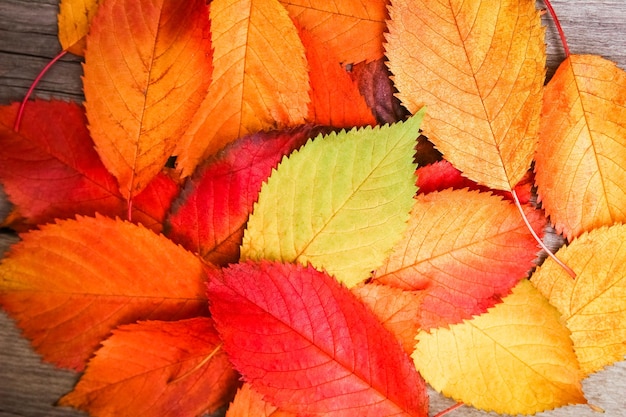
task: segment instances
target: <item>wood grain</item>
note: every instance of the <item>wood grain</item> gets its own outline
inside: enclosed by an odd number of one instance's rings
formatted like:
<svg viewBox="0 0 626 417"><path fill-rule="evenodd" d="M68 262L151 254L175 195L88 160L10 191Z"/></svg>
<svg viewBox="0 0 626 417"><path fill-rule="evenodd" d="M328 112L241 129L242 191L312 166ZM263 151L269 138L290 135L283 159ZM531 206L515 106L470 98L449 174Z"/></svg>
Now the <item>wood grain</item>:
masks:
<svg viewBox="0 0 626 417"><path fill-rule="evenodd" d="M20 100L37 74L60 50L56 35L57 0L0 0L0 104ZM62 416L67 417L85 415L71 409L54 407L55 400L70 390L78 377L75 373L56 369L50 365L43 364L11 320L4 313L0 313L0 417ZM618 63L621 68L626 69L626 0L552 0L553 5L558 13L572 52L599 54ZM606 416L615 417L626 416L626 360L592 376L583 382L588 401L603 408ZM35 91L35 96L42 98L52 97L78 101L82 100L81 76L81 58L66 56L46 75ZM548 46L548 74L550 75L564 57L563 50L552 22L546 17L546 42ZM597 413L585 406L574 406L539 414L543 417L598 417ZM480 417L497 415L463 407L450 414L451 417ZM453 402L438 395L432 395L431 415L453 404ZM0 255L17 238L9 234L0 234ZM9 207L5 197L0 192L0 217L4 217Z"/></svg>

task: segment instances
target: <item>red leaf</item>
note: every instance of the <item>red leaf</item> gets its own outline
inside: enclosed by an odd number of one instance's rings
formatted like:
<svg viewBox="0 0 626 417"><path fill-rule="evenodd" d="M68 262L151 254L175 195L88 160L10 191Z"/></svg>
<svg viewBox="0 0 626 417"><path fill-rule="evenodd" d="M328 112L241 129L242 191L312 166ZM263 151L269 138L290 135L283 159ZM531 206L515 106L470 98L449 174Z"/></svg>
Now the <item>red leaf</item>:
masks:
<svg viewBox="0 0 626 417"><path fill-rule="evenodd" d="M181 196L176 202L172 211L166 221L166 235L192 252L199 253L205 260L219 265L237 261L245 225L263 183L284 156L305 143L308 138L317 134L321 129L310 126L306 126L289 131L273 132L263 132L247 136L229 145L216 156L207 161L186 184Z"/></svg>
<svg viewBox="0 0 626 417"><path fill-rule="evenodd" d="M69 405L88 412L95 416L114 416L118 415L139 416L198 416L206 412L212 412L224 405L232 398L238 383L238 374L234 371L221 347L221 342L210 318L194 318L175 322L149 321L121 326L113 331L113 335L104 342L102 348L97 351L74 390L59 401L60 405Z"/></svg>
<svg viewBox="0 0 626 417"><path fill-rule="evenodd" d="M300 34L305 50L308 63L311 89L311 102L309 106L309 118L313 123L341 128L350 128L355 126L376 125L376 120L359 91L358 86L340 64L340 60L335 56L329 46L313 36L306 30L301 28Z"/></svg>
<svg viewBox="0 0 626 417"><path fill-rule="evenodd" d="M478 190L484 192L491 192L496 195L500 195L508 200L513 201L512 195L509 191L493 190L488 187L479 184L463 176L461 171L457 170L450 162L443 160L431 164L420 167L416 170L418 194L426 194L436 191L442 191L449 188L456 189L468 188L470 190ZM531 171L528 171L525 177L516 185L515 190L521 204L525 204L529 202L531 197L531 188L533 184L533 175Z"/></svg>
<svg viewBox="0 0 626 417"><path fill-rule="evenodd" d="M300 413L323 413L336 416L427 415L427 401L424 382L399 344L370 311L345 288L327 274L305 266L265 262L236 264L210 276L208 290L210 309L231 361L253 387L283 410Z"/></svg>
<svg viewBox="0 0 626 417"><path fill-rule="evenodd" d="M12 127L19 103L0 107L0 137L2 141L0 148L0 178L11 201L16 207L11 227L21 230L57 219L71 218L78 214L91 216L97 212L111 217L126 216L126 201L119 192L116 180L105 168L95 150L87 128L84 110L80 105L60 101L35 101L27 104L19 133L14 133ZM142 223L156 231L160 231L164 216L177 191L176 183L161 173L133 203L133 221Z"/></svg>

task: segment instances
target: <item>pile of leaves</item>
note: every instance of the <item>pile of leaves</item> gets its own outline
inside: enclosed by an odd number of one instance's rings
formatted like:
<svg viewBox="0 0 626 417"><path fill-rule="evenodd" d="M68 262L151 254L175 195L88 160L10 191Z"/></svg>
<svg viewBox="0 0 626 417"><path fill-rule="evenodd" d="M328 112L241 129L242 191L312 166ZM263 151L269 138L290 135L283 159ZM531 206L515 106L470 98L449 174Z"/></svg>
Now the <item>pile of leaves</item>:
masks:
<svg viewBox="0 0 626 417"><path fill-rule="evenodd" d="M58 401L95 415L194 416L228 406L227 416L329 415L338 416L428 415L427 383L458 402L501 413L528 414L585 401L580 380L625 356L626 350L626 112L626 73L602 57L569 55L546 86L544 31L534 0L464 1L392 0L334 2L285 0L174 0L62 0L58 34L65 50L84 56L84 106L56 100L11 104L0 109L0 180L14 207L3 226L23 232L0 266L0 303L47 362L84 372L74 389ZM550 223L568 243L536 270L537 235ZM421 131L443 155L427 148Z"/></svg>

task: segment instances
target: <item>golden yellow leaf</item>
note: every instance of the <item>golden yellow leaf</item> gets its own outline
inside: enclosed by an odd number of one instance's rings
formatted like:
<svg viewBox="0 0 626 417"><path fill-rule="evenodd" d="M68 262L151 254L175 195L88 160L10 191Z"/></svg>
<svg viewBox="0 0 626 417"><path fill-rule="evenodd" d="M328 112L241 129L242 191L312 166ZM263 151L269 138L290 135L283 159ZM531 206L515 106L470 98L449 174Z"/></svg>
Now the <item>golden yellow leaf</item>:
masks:
<svg viewBox="0 0 626 417"><path fill-rule="evenodd" d="M536 157L536 180L541 201L559 233L563 233L570 239L594 228L626 221L626 72L602 57L590 55L571 55L561 65L547 86L542 114L540 136Z"/></svg>
<svg viewBox="0 0 626 417"><path fill-rule="evenodd" d="M208 11L204 0L181 1L175 0L160 0L153 2L121 0L101 3L88 36L83 78L86 101L85 105L91 134L99 154L108 170L118 179L121 194L129 200L140 192L161 169L172 154L178 140L206 94L210 80L211 66L207 58L210 54Z"/></svg>
<svg viewBox="0 0 626 417"><path fill-rule="evenodd" d="M531 414L569 404L586 403L580 383L582 377L567 329L560 320L560 314L527 280L523 280L514 288L512 293L487 313L462 323L418 334L416 348L412 356L417 368L425 379L436 389L460 402L482 409L511 414Z"/></svg>
<svg viewBox="0 0 626 417"><path fill-rule="evenodd" d="M626 353L626 266L626 225L621 224L609 227L603 227L582 235L569 245L558 252L558 257L576 272L578 277L574 280L557 264L549 258L532 277L532 282L562 314L567 326L571 331L575 350L582 369L585 374L595 372L616 361L623 360Z"/></svg>
<svg viewBox="0 0 626 417"><path fill-rule="evenodd" d="M471 179L495 189L510 190L521 180L530 166L537 139L545 70L544 30L533 0L463 1L400 0L392 2L386 48L389 65L402 102L412 113L426 104L428 109L422 130L451 163Z"/></svg>
<svg viewBox="0 0 626 417"><path fill-rule="evenodd" d="M77 55L83 56L86 45L86 36L89 31L89 27L98 7L100 0L61 0L59 5L58 24L58 35L59 41L63 49Z"/></svg>
<svg viewBox="0 0 626 417"><path fill-rule="evenodd" d="M387 0L337 0L333 1L321 0L280 0L290 14L298 24L307 29L314 37L330 48L343 64L357 63L363 61L371 61L383 57L383 33L386 27L385 22L387 15Z"/></svg>
<svg viewBox="0 0 626 417"><path fill-rule="evenodd" d="M210 11L213 53L213 79L206 98L177 148L178 166L184 176L189 175L200 160L214 153L233 140L251 133L269 129L289 127L304 123L308 113L309 93L308 69L304 49L295 26L278 0L214 0L210 6Z"/></svg>

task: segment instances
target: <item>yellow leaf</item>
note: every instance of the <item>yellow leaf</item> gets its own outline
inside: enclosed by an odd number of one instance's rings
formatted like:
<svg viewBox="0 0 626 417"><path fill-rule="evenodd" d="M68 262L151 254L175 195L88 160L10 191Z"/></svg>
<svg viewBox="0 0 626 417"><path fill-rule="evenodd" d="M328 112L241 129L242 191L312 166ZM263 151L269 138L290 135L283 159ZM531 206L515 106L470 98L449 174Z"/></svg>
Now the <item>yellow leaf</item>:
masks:
<svg viewBox="0 0 626 417"><path fill-rule="evenodd" d="M522 179L530 165L536 144L545 71L545 59L544 30L533 0L464 1L400 0L392 2L386 48L389 65L402 103L412 112L426 105L428 109L422 130L451 163L471 179L495 189L510 190Z"/></svg>
<svg viewBox="0 0 626 417"><path fill-rule="evenodd" d="M460 324L434 330L430 333L420 332L416 338L418 342L412 356L420 373L435 389L456 400L481 409L510 414L531 414L569 404L586 403L580 381L582 377L567 329L562 323L558 312L527 280L523 280L514 288L512 293L487 313Z"/></svg>
<svg viewBox="0 0 626 417"><path fill-rule="evenodd" d="M153 2L122 0L101 3L87 39L84 70L85 105L91 134L99 154L107 168L118 180L121 194L129 200L140 192L163 167L175 148L177 142L205 95L210 81L211 66L206 56L210 54L208 11L204 0L181 1L175 0L160 0Z"/></svg>
<svg viewBox="0 0 626 417"><path fill-rule="evenodd" d="M89 31L90 24L98 8L99 0L61 0L59 5L58 24L58 37L62 48L76 55L83 56L86 45L86 36Z"/></svg>
<svg viewBox="0 0 626 417"><path fill-rule="evenodd" d="M184 176L189 175L200 160L216 152L234 139L263 130L290 127L304 123L308 113L309 93L308 69L304 49L295 26L278 0L214 0L210 6L210 11L213 53L213 79L206 98L177 148L178 166Z"/></svg>
<svg viewBox="0 0 626 417"><path fill-rule="evenodd" d="M386 27L385 22L387 15L387 0L341 0L337 1L317 0L280 0L297 23L305 28L320 42L329 47L343 64L357 63L363 61L372 61L383 57L383 33Z"/></svg>
<svg viewBox="0 0 626 417"><path fill-rule="evenodd" d="M241 250L241 260L268 260L289 262L310 263L317 268L324 269L348 286L353 286L369 277L372 270L380 266L405 229L416 190L414 172L413 154L423 112L419 112L405 122L373 128L369 127L318 137L284 159L263 186L247 225Z"/></svg>
<svg viewBox="0 0 626 417"><path fill-rule="evenodd" d="M532 282L562 314L567 326L571 331L575 350L582 369L585 374L593 373L614 362L623 360L626 353L626 268L626 225L621 224L610 227L604 227L582 235L569 245L558 252L558 257L576 272L578 277L574 280L549 258L532 277Z"/></svg>
<svg viewBox="0 0 626 417"><path fill-rule="evenodd" d="M540 200L559 233L563 233L570 239L594 228L626 221L626 72L602 57L590 55L572 55L563 62L546 88L536 160L536 179Z"/></svg>

